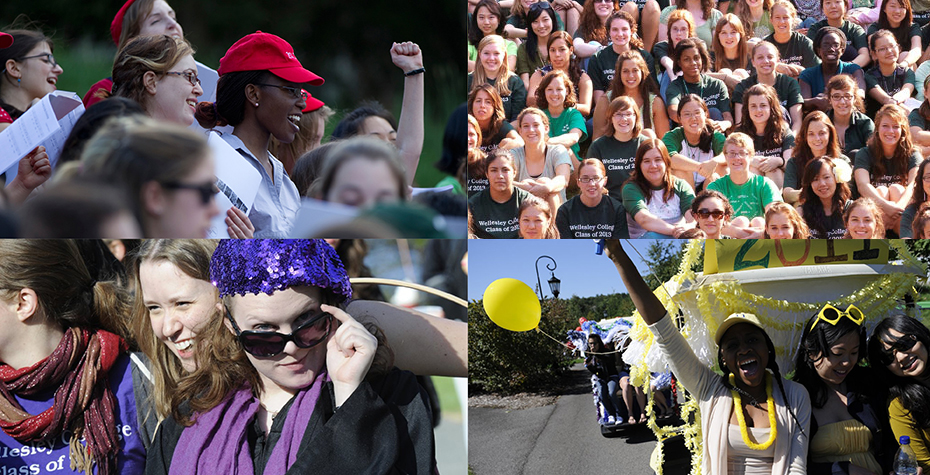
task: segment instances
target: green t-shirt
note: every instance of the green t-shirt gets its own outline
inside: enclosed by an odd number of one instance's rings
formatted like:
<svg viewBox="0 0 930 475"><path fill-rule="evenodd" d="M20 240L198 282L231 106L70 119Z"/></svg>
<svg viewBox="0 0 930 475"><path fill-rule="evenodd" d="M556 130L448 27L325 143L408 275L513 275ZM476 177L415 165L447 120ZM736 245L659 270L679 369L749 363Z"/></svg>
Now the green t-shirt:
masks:
<svg viewBox="0 0 930 475"><path fill-rule="evenodd" d="M628 223L631 238L636 239L641 237L647 232L635 220L635 216L644 210L670 224L675 224L682 220L685 214L689 210L695 196L690 186L685 180L672 176L673 182L673 196L666 202L663 198L664 189L656 189L650 190L650 199L647 204L646 196L637 184L629 182L624 185L622 190L623 204L630 216Z"/></svg>
<svg viewBox="0 0 930 475"><path fill-rule="evenodd" d="M482 238L514 239L519 237L519 208L522 203L530 194L524 190L514 187L514 191L509 200L503 203L498 203L491 198L488 188L469 199L469 207L475 225L477 237Z"/></svg>
<svg viewBox="0 0 930 475"><path fill-rule="evenodd" d="M872 172L872 168L875 158L868 147L862 147L855 156L854 170L860 169L864 169L868 171L870 176L870 181L873 186L887 186L903 182L898 177L906 177L910 170L917 167L919 163L922 159L919 152L915 151L908 157L906 170L900 170L896 163L890 160L884 159L885 169L885 173L881 176L876 177Z"/></svg>
<svg viewBox="0 0 930 475"><path fill-rule="evenodd" d="M787 128L782 131L782 143L780 147L764 148L763 144L765 137L759 136L753 133L752 135L756 156L769 157L778 157L783 158L785 151L793 149L795 141L795 138L790 129Z"/></svg>
<svg viewBox="0 0 930 475"><path fill-rule="evenodd" d="M799 65L804 68L814 67L821 62L819 58L814 51L812 40L806 36L793 31L787 43L779 43L775 41L774 34L767 36L765 40L775 45L779 52L782 63L793 65Z"/></svg>
<svg viewBox="0 0 930 475"><path fill-rule="evenodd" d="M770 15L769 11L763 11L763 14L759 20L753 23L752 28L752 34L749 36L761 39L766 37L772 34L774 30L770 19Z"/></svg>
<svg viewBox="0 0 930 475"><path fill-rule="evenodd" d="M750 219L763 216L767 205L775 201L783 201L780 191L772 180L764 176L752 174L747 182L742 185L735 185L729 175L722 177L707 185L707 190L715 190L726 196L734 210L734 217L742 216Z"/></svg>
<svg viewBox="0 0 930 475"><path fill-rule="evenodd" d="M526 107L527 91L522 81L517 75L511 74L507 81L507 85L511 92L508 96L501 95L503 106L507 122L513 122L521 111ZM466 90L471 90L473 78L473 73L469 73L467 79ZM494 86L495 81L488 79L487 84Z"/></svg>
<svg viewBox="0 0 930 475"><path fill-rule="evenodd" d="M604 196L596 207L588 207L581 200L581 196L575 196L560 206L556 218L556 224L561 238L598 238L625 239L629 238L627 226L627 214L621 202L609 196Z"/></svg>
<svg viewBox="0 0 930 475"><path fill-rule="evenodd" d="M868 48L867 36L865 30L857 24L845 19L839 29L845 34L847 41L847 47L840 59L847 62L853 60L858 54L858 50L862 48ZM822 28L828 25L828 20L824 19L814 24L808 29L807 36L813 41L816 37L818 31Z"/></svg>
<svg viewBox="0 0 930 475"><path fill-rule="evenodd" d="M850 119L850 123L844 134L844 143L842 153L848 157L855 157L858 151L866 145L868 138L872 136L875 130L874 124L871 118L856 110L854 110ZM827 112L828 116L834 124L836 123L832 109Z"/></svg>
<svg viewBox="0 0 930 475"><path fill-rule="evenodd" d="M510 56L516 57L518 49L517 44L513 41L505 38L506 52L509 58ZM478 61L477 47L469 43L467 48L468 54L468 60L473 61Z"/></svg>
<svg viewBox="0 0 930 475"><path fill-rule="evenodd" d="M901 45L896 36L896 39L899 43L900 50L907 51L911 49L911 41L913 37L921 37L921 24L912 21L907 33L907 42ZM877 22L869 25L866 34L867 38L881 29Z"/></svg>
<svg viewBox="0 0 930 475"><path fill-rule="evenodd" d="M491 137L483 137L483 143L479 147L485 154L489 154L498 149L500 143L511 131L515 131L515 129L508 121L504 121L496 134Z"/></svg>
<svg viewBox="0 0 930 475"><path fill-rule="evenodd" d="M902 238L914 238L914 233L912 227L914 218L918 209L918 204L914 203L910 203L903 211L900 221L900 231L899 236Z"/></svg>
<svg viewBox="0 0 930 475"><path fill-rule="evenodd" d="M670 156L677 153L701 163L708 161L722 152L725 140L725 136L720 132L714 131L711 142L711 150L707 151L701 150L697 144L691 144L687 141L682 127L678 127L666 133L662 139L669 152ZM696 172L692 172L695 186L699 185L705 181L704 177Z"/></svg>
<svg viewBox="0 0 930 475"><path fill-rule="evenodd" d="M731 112L728 90L724 82L701 73L700 79L698 83L687 83L683 76L677 78L670 83L666 92L667 104L670 106L677 105L683 95L690 93L696 94L703 99L708 109L717 109L721 114L727 112Z"/></svg>
<svg viewBox="0 0 930 475"><path fill-rule="evenodd" d="M543 111L549 119L550 125L549 137L553 138L567 133L573 129L578 129L583 133L578 142L570 148L577 158L580 154L580 142L584 141L587 137L585 120L582 114L576 108L572 107L564 110L558 117L553 118L547 108Z"/></svg>
<svg viewBox="0 0 930 475"><path fill-rule="evenodd" d="M798 81L784 74L776 73L776 78L774 88L781 104L784 109L783 113L787 115L787 110L793 106L799 104L803 104L804 100L801 93ZM754 85L758 83L758 76L753 74L738 83L734 88L732 100L733 104L742 104L745 91Z"/></svg>
<svg viewBox="0 0 930 475"><path fill-rule="evenodd" d="M916 88L916 77L914 71L909 68L896 67L892 75L886 76L882 75L877 65L864 72L864 78L866 86L866 98L865 102L866 108L866 114L873 118L883 104L871 97L870 91L874 88L878 87L885 91L888 95L893 95L902 89L905 84L912 84Z"/></svg>
<svg viewBox="0 0 930 475"><path fill-rule="evenodd" d="M665 69L660 62L663 57L669 57L669 49L670 49L668 41L663 41L661 42L657 42L653 47L652 54L654 58L655 62L655 73L658 77L658 75L665 71Z"/></svg>
<svg viewBox="0 0 930 475"><path fill-rule="evenodd" d="M592 81L593 90L607 91L614 76L616 64L619 54L614 51L612 46L608 45L597 52L589 59L587 67L587 72ZM643 49L638 49L647 64L649 72L655 70L654 59L650 53Z"/></svg>
<svg viewBox="0 0 930 475"><path fill-rule="evenodd" d="M927 130L927 125L925 119L920 114L919 107L912 110L908 115L908 121L911 127L917 126L923 130Z"/></svg>
<svg viewBox="0 0 930 475"><path fill-rule="evenodd" d="M610 196L618 200L622 200L622 185L635 170L635 157L637 149L648 138L642 134L626 142L621 142L612 136L603 136L594 141L588 149L586 157L599 159L604 165L606 169L607 182L606 186Z"/></svg>
<svg viewBox="0 0 930 475"><path fill-rule="evenodd" d="M524 42L519 45L517 52L517 58L515 72L518 76L525 73L531 75L537 70L548 64L547 58L544 58L538 54L535 61L531 60L526 49L527 42Z"/></svg>

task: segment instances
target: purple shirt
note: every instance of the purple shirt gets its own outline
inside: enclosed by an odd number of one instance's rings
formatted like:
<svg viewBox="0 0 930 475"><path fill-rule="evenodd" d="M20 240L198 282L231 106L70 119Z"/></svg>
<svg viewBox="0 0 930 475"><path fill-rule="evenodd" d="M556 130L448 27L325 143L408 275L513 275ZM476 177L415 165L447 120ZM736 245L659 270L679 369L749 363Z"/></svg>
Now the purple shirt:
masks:
<svg viewBox="0 0 930 475"><path fill-rule="evenodd" d="M139 435L136 411L136 403L133 391L130 359L128 354L122 354L116 362L109 375L109 381L117 403L116 421L118 438L121 451L117 459L117 473L124 475L143 474L145 467L146 452ZM37 443L24 446L0 429L0 475L77 474L82 472L71 471L69 450L70 432L66 431L54 441L54 445ZM54 401L54 390L42 395L35 399L27 399L16 396L17 400L28 413L37 414L51 407ZM96 465L93 473L97 473Z"/></svg>

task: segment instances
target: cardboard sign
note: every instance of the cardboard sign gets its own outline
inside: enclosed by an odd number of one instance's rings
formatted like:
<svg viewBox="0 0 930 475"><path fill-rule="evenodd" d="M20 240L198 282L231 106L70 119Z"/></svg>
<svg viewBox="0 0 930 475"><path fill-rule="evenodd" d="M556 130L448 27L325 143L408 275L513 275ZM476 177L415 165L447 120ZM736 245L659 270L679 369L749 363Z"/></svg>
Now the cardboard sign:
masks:
<svg viewBox="0 0 930 475"><path fill-rule="evenodd" d="M783 240L764 239L760 240L721 240L707 241L705 245L704 275L752 269L834 264L887 264L889 257L889 246L886 240L850 240L846 239L832 240Z"/></svg>

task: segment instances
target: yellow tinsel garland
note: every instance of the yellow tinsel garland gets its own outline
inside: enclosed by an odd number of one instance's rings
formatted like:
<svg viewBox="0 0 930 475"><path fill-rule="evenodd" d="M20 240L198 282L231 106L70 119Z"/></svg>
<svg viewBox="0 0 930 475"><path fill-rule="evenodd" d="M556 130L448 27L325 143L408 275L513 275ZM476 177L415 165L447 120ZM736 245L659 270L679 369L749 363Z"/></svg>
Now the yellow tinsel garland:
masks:
<svg viewBox="0 0 930 475"><path fill-rule="evenodd" d="M757 308L767 308L783 312L802 314L811 314L827 303L845 306L853 303L873 315L883 315L898 305L898 301L907 293L915 294L914 286L919 276L911 274L894 273L880 276L873 282L853 293L830 302L809 303L791 302L761 296L745 292L738 281L717 282L701 287L696 294L697 305L700 315L714 315L721 310L726 314ZM703 442L701 432L701 418L698 402L689 396L679 409L684 425L660 427L656 424L651 397L646 409L648 419L647 425L656 435L658 442L652 461L654 469L661 475L664 458L663 444L665 440L678 435L683 435L685 445L692 453L692 475L700 475L703 455ZM698 264L704 242L692 239L687 245L678 273L670 281L678 286L672 291L676 294L681 285L696 278L693 268ZM631 339L644 343L643 355L648 354L654 342L653 336L641 318L636 318L639 312L634 312L634 325L630 332ZM649 391L650 374L644 357L631 365L631 383ZM921 269L926 276L927 266L911 254L902 240L889 240L889 245L897 251L905 265ZM788 331L799 328L804 322L788 322L759 315L761 322L769 329ZM662 284L655 292L660 301L666 308L671 316L677 315L679 305ZM705 319L710 335L715 332L720 323L713 319ZM691 333L691 323L686 321L681 333L687 340ZM770 407L770 425L774 428L776 423L772 419L774 412ZM716 299L716 305L711 305L711 295Z"/></svg>
<svg viewBox="0 0 930 475"><path fill-rule="evenodd" d="M767 406L768 416L771 429L768 440L760 444L751 440L748 431L743 412L741 397L740 393L734 389L731 389L731 393L734 400L734 411L737 417L742 438L745 444L752 450L762 451L770 447L775 441L777 434L777 422L775 416L775 409L772 388L772 378L771 374L766 372L766 384ZM735 388L735 376L730 373L729 378L730 385Z"/></svg>

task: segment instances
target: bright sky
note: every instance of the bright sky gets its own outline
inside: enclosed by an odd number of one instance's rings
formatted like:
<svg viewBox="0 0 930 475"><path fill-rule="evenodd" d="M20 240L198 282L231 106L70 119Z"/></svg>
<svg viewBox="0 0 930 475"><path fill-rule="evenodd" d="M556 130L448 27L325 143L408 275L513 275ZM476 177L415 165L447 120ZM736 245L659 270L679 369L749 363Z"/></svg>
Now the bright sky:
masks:
<svg viewBox="0 0 930 475"><path fill-rule="evenodd" d="M556 260L555 276L561 280L561 298L569 298L575 295L582 297L627 292L614 266L607 256L595 254L596 243L589 239L567 240L515 240L469 240L468 300L480 300L487 286L495 280L508 277L517 279L536 289L536 275L534 264L539 256L548 255ZM645 274L649 272L639 255L629 247L635 247L644 257L653 240L624 240L623 245L641 273ZM539 278L546 297L552 297L547 281L552 273L545 267L552 262L544 257L539 262Z"/></svg>

